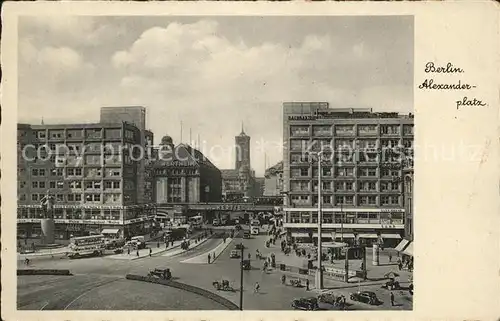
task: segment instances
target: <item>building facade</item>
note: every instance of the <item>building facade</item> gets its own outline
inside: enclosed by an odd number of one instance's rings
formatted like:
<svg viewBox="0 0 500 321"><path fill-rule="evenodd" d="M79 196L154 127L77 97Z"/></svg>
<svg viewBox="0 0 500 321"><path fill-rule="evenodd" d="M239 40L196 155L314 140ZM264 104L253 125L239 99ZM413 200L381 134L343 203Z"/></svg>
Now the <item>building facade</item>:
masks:
<svg viewBox="0 0 500 321"><path fill-rule="evenodd" d="M222 191L223 199L228 202L239 201L245 198L250 198L262 195L258 188L254 172L251 167L250 157L251 139L242 129L241 133L237 136L235 136L235 169L225 169L221 170L223 182Z"/></svg>
<svg viewBox="0 0 500 321"><path fill-rule="evenodd" d="M383 242L389 245L397 244L404 232L405 214L403 199L402 162L413 154L413 116L394 113L375 113L368 109L330 109L328 102L288 102L283 104L284 134L283 184L286 219L284 225L292 237L310 239L317 229L318 197L318 152L321 152L321 197L323 221L323 236L326 240L339 239L343 233L343 239L355 243L366 243Z"/></svg>
<svg viewBox="0 0 500 321"><path fill-rule="evenodd" d="M404 193L405 222L405 229L404 238L396 248L398 250L404 254L409 256L413 256L414 225L414 214L413 216L414 208L413 196L414 194L414 177L413 162L410 162L407 167L403 169Z"/></svg>
<svg viewBox="0 0 500 321"><path fill-rule="evenodd" d="M278 196L282 195L283 189L283 161L281 161L270 168L266 169L265 173L264 192L264 196Z"/></svg>
<svg viewBox="0 0 500 321"><path fill-rule="evenodd" d="M182 144L174 146L172 140L169 136L165 136L162 140L158 154L162 153L162 149L171 151L168 156L160 157L153 163L156 195L155 202L160 203L181 203L220 202L222 193L222 178L220 170L207 159L202 153L188 145Z"/></svg>
<svg viewBox="0 0 500 321"><path fill-rule="evenodd" d="M88 234L93 231L98 233L105 228L119 229L123 236L135 235L147 231L150 227L150 219L154 214L154 205L139 203L140 183L137 178L139 167L132 146L141 143L141 131L131 123L119 122L115 123L44 125L18 125L18 142L22 160L18 165L18 234L22 237L36 237L40 235L40 220L42 216L40 201L47 191L55 196L54 217L56 225L56 237L61 239Z"/></svg>

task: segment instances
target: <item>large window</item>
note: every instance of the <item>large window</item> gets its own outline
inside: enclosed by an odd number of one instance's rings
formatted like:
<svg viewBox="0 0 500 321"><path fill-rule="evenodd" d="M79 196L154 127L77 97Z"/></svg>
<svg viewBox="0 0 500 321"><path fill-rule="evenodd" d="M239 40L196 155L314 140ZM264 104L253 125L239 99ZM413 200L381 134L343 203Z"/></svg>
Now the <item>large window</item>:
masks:
<svg viewBox="0 0 500 321"><path fill-rule="evenodd" d="M305 136L309 135L309 126L290 126L290 135L293 136Z"/></svg>

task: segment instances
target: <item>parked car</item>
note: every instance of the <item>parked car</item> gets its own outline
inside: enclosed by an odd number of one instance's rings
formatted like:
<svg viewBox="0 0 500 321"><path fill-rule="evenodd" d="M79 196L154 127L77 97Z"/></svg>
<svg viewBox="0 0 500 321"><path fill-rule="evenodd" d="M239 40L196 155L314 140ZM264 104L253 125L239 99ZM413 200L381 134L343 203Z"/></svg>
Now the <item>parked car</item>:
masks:
<svg viewBox="0 0 500 321"><path fill-rule="evenodd" d="M375 293L370 291L358 291L360 292L351 293L350 296L350 300L365 303L372 305L378 305L382 303L377 297Z"/></svg>
<svg viewBox="0 0 500 321"><path fill-rule="evenodd" d="M230 258L240 258L240 251L236 250L232 250L230 253Z"/></svg>
<svg viewBox="0 0 500 321"><path fill-rule="evenodd" d="M241 250L243 247L244 246L240 243L239 243L235 245L235 249L237 250Z"/></svg>
<svg viewBox="0 0 500 321"><path fill-rule="evenodd" d="M306 298L300 298L292 300L291 306L295 309L302 310L310 311L319 309L318 302L317 298L313 297L308 297Z"/></svg>

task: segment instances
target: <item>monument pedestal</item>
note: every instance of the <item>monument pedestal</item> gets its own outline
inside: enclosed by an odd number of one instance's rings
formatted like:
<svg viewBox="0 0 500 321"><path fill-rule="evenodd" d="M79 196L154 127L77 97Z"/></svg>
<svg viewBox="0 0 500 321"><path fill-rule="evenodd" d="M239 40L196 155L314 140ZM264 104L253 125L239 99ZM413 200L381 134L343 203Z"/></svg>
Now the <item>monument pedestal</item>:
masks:
<svg viewBox="0 0 500 321"><path fill-rule="evenodd" d="M51 218L41 219L42 242L44 244L54 244L55 240L55 224L54 219Z"/></svg>

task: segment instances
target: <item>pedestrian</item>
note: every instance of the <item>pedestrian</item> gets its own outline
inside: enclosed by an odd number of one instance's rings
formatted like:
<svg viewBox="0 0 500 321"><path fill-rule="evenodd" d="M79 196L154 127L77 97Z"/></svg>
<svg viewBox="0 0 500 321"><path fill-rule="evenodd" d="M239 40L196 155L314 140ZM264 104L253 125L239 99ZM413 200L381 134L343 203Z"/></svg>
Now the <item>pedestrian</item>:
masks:
<svg viewBox="0 0 500 321"><path fill-rule="evenodd" d="M213 261L215 261L216 257L215 251L213 254Z"/></svg>
<svg viewBox="0 0 500 321"><path fill-rule="evenodd" d="M281 278L282 284L285 285L286 283L286 275L283 274Z"/></svg>
<svg viewBox="0 0 500 321"><path fill-rule="evenodd" d="M25 265L29 265L30 260L27 258L25 258Z"/></svg>
<svg viewBox="0 0 500 321"><path fill-rule="evenodd" d="M392 262L392 253L390 253L388 254L389 262Z"/></svg>
<svg viewBox="0 0 500 321"><path fill-rule="evenodd" d="M259 293L260 288L260 284L257 282L256 281L254 288L254 293Z"/></svg>
<svg viewBox="0 0 500 321"><path fill-rule="evenodd" d="M309 279L306 279L306 291L309 291Z"/></svg>
<svg viewBox="0 0 500 321"><path fill-rule="evenodd" d="M127 250L127 254L130 255L130 248L128 246Z"/></svg>
<svg viewBox="0 0 500 321"><path fill-rule="evenodd" d="M152 250L153 249L149 248L149 255L151 258L152 254Z"/></svg>
<svg viewBox="0 0 500 321"><path fill-rule="evenodd" d="M157 244L157 248L160 248L160 242L158 240Z"/></svg>
<svg viewBox="0 0 500 321"><path fill-rule="evenodd" d="M212 255L208 254L208 264L212 263L211 262L211 256Z"/></svg>
<svg viewBox="0 0 500 321"><path fill-rule="evenodd" d="M136 255L138 258L139 256L139 250L137 250Z"/></svg>
<svg viewBox="0 0 500 321"><path fill-rule="evenodd" d="M391 302L391 306L394 306L394 296L393 292L391 292L390 297Z"/></svg>
<svg viewBox="0 0 500 321"><path fill-rule="evenodd" d="M251 260L251 253L248 253L248 259Z"/></svg>

